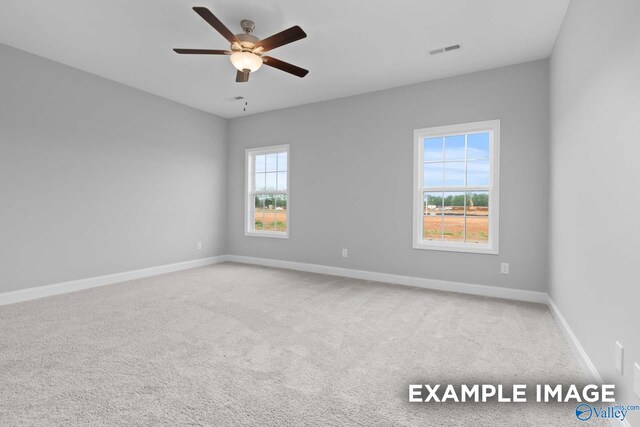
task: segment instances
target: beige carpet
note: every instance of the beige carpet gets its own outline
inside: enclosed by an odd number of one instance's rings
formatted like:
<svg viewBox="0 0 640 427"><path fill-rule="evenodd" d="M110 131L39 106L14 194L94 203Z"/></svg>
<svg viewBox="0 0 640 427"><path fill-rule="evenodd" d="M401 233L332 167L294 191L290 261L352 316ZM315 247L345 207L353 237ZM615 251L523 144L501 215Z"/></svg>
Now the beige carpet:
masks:
<svg viewBox="0 0 640 427"><path fill-rule="evenodd" d="M0 425L291 425L551 426L582 425L574 416L575 405L517 404L408 404L408 384L416 382L471 382L532 383L549 381L556 383L585 382L581 373L546 306L410 288L292 271L228 263L0 307Z"/></svg>

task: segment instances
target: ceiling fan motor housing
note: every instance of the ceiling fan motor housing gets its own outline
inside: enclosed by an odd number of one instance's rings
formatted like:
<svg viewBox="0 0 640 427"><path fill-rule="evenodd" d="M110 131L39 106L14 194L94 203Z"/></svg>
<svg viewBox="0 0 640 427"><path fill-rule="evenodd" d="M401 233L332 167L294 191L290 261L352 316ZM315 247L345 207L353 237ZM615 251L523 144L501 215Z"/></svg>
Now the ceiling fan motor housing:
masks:
<svg viewBox="0 0 640 427"><path fill-rule="evenodd" d="M231 49L234 51L242 50L243 51L248 51L252 52L255 47L260 40L256 37L248 33L243 34L237 34L236 37L240 42L240 46L236 43L231 43Z"/></svg>

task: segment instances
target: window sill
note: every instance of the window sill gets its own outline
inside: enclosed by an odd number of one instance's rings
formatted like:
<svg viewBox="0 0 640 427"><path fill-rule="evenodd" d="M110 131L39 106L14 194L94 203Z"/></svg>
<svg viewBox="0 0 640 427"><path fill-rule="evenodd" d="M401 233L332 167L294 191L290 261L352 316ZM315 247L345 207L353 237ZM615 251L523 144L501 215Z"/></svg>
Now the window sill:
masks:
<svg viewBox="0 0 640 427"><path fill-rule="evenodd" d="M252 231L250 232L245 232L245 236L250 237L263 237L270 238L285 239L289 239L289 235L288 232L266 232Z"/></svg>
<svg viewBox="0 0 640 427"><path fill-rule="evenodd" d="M414 242L413 249L428 250L451 252L468 253L495 255L499 255L499 249L489 246L484 246L469 244L440 243L438 242L426 242Z"/></svg>

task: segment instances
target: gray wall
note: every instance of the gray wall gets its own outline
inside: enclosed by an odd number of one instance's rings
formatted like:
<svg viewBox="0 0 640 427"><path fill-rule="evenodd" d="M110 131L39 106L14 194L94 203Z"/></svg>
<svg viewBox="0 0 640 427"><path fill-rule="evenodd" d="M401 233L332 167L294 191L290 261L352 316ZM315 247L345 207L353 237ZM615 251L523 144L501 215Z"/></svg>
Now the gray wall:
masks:
<svg viewBox="0 0 640 427"><path fill-rule="evenodd" d="M573 0L568 11L551 59L552 184L551 213L551 267L550 294L605 380L616 380L620 388L619 403L638 403L638 397L632 395L632 361L640 363L640 288L638 284L638 268L640 261L637 236L640 232L638 219L640 178L638 162L640 158L640 3L636 0L617 0L613 2ZM621 377L613 368L614 343L617 339L626 347L625 374ZM640 425L640 414L635 413L632 418Z"/></svg>
<svg viewBox="0 0 640 427"><path fill-rule="evenodd" d="M212 256L225 253L226 191L226 120L175 103L0 44L0 292ZM197 240L203 241L203 250L196 250Z"/></svg>
<svg viewBox="0 0 640 427"><path fill-rule="evenodd" d="M534 62L320 103L233 119L229 124L228 225L228 252L232 254L288 260L413 276L546 291L547 276L549 115L548 110L548 60ZM417 250L412 249L412 205L413 129L483 120L501 119L501 167L500 256ZM243 232L244 198L244 149L285 143L291 144L291 232L289 240L245 237ZM501 275L499 265L501 261L511 263L511 275ZM341 259L341 248L349 248L349 258Z"/></svg>

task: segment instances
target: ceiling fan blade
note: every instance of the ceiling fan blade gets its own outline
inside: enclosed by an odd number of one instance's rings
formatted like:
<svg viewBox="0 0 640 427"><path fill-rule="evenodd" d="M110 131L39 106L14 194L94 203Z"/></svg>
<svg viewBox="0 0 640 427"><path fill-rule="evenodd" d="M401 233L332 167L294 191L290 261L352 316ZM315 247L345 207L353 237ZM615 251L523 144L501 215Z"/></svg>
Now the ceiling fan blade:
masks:
<svg viewBox="0 0 640 427"><path fill-rule="evenodd" d="M238 70L236 76L236 82L248 82L249 78L250 70L246 69L242 71Z"/></svg>
<svg viewBox="0 0 640 427"><path fill-rule="evenodd" d="M307 75L309 71L300 67L296 66L269 56L262 57L264 64L270 66L302 78Z"/></svg>
<svg viewBox="0 0 640 427"><path fill-rule="evenodd" d="M268 51L276 48L296 41L304 38L308 35L298 26L294 26L281 32L271 36L259 42L258 45L263 47L263 53Z"/></svg>
<svg viewBox="0 0 640 427"><path fill-rule="evenodd" d="M204 7L193 7L193 10L197 13L215 29L226 39L231 43L235 42L239 42L236 36L214 15L211 11Z"/></svg>
<svg viewBox="0 0 640 427"><path fill-rule="evenodd" d="M191 54L212 55L229 55L233 52L225 50L196 49L187 49L175 48L177 49L173 49L176 53L181 54Z"/></svg>

